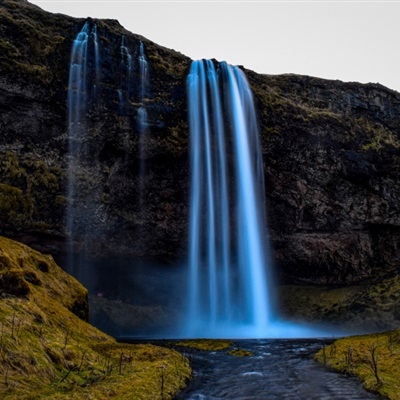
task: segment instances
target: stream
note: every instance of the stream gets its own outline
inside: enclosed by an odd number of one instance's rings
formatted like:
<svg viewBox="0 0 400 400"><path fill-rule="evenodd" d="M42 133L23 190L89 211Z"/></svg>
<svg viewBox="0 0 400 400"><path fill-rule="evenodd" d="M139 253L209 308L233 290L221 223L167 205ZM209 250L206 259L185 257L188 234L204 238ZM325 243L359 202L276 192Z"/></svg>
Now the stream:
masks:
<svg viewBox="0 0 400 400"><path fill-rule="evenodd" d="M294 340L234 340L234 347L254 352L254 356L246 357L237 357L230 355L225 351L209 352L184 348L178 348L192 361L193 379L183 391L178 394L176 400L214 400L225 399L252 400L256 399L279 400L289 399L298 400L356 400L377 399L378 397L364 390L359 380L354 377L349 377L332 371L314 361L313 357L316 352L331 341L314 339L298 339Z"/></svg>

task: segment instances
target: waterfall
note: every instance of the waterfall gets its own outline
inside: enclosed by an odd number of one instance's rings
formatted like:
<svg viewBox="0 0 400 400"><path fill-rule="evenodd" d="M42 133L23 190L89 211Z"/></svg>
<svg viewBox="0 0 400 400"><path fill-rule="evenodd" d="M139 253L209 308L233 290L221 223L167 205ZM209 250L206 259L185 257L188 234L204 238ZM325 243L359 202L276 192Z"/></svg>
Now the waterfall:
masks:
<svg viewBox="0 0 400 400"><path fill-rule="evenodd" d="M132 57L125 43L125 35L122 35L120 50L121 56L121 60L122 64L126 66L127 70L130 72L132 69Z"/></svg>
<svg viewBox="0 0 400 400"><path fill-rule="evenodd" d="M94 213L93 211L96 206L96 202L93 197L95 195L92 189L92 196L81 199L79 195L78 187L80 179L85 176L86 171L90 166L89 148L87 120L86 115L89 110L90 99L96 97L99 79L100 58L96 24L94 24L91 31L87 20L73 42L71 54L68 89L68 156L67 179L67 194L68 198L66 220L66 231L68 239L68 256L67 267L69 271L75 275L79 274L75 269L74 255L77 250L75 244L79 238L79 245L81 249L85 247L89 224ZM88 45L93 40L93 47Z"/></svg>
<svg viewBox="0 0 400 400"><path fill-rule="evenodd" d="M212 60L193 61L188 81L189 118L191 141L191 188L189 238L189 314L188 318L189 332L195 336L216 336L229 334L229 329L246 328L252 332L248 335L260 335L267 330L274 316L273 303L270 292L272 285L266 227L263 169L258 128L251 91L244 73L238 68L221 62L216 70Z"/></svg>
<svg viewBox="0 0 400 400"><path fill-rule="evenodd" d="M68 168L67 195L69 199L67 213L66 229L71 241L71 247L73 234L76 230L75 209L73 202L76 194L75 175L75 168L78 161L81 140L85 136L86 132L85 116L87 105L87 61L89 30L89 25L87 21L74 41L72 47L70 67L68 91L68 156L69 154ZM73 248L69 248L69 253L72 253Z"/></svg>
<svg viewBox="0 0 400 400"><path fill-rule="evenodd" d="M124 104L123 91L120 89L118 89L117 92L118 93L119 109L120 115L123 115L125 109Z"/></svg>
<svg viewBox="0 0 400 400"><path fill-rule="evenodd" d="M141 105L138 110L137 119L139 138L139 207L141 215L143 216L145 212L144 192L145 190L145 160L146 156L145 153L146 149L145 147L147 138L146 137L146 131L148 124L148 116L145 101L148 94L148 65L144 49L144 45L141 40L139 47L139 67L140 89L140 96L139 101Z"/></svg>
<svg viewBox="0 0 400 400"><path fill-rule="evenodd" d="M118 91L119 111L121 115L124 115L126 109L124 95L124 91L126 96L129 100L130 94L130 87L131 75L133 66L133 62L132 57L126 43L125 35L122 35L121 43L120 48L120 55L121 59L120 64L121 65L120 70L121 70L120 77L120 87Z"/></svg>
<svg viewBox="0 0 400 400"><path fill-rule="evenodd" d="M97 97L98 85L99 85L100 77L100 53L98 39L97 29L97 25L95 23L92 29L91 34L93 38L94 48L94 54L95 76L95 82L93 86L93 93L95 97Z"/></svg>
<svg viewBox="0 0 400 400"><path fill-rule="evenodd" d="M142 134L144 133L147 125L147 111L144 102L147 95L148 69L147 60L145 55L143 42L140 42L139 50L140 86L140 101L141 105L138 111L138 123L139 133Z"/></svg>

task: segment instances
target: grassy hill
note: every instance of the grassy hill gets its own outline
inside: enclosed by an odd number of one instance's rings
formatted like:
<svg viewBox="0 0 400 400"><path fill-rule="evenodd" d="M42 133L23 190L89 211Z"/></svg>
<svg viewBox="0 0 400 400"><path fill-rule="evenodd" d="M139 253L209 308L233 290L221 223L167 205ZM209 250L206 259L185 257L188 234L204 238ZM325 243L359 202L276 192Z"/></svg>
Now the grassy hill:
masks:
<svg viewBox="0 0 400 400"><path fill-rule="evenodd" d="M316 354L315 359L339 372L358 376L364 384L364 387L368 390L378 394L385 398L396 400L400 400L400 330L376 334L347 337L336 341L332 344L322 349Z"/></svg>
<svg viewBox="0 0 400 400"><path fill-rule="evenodd" d="M78 282L58 267L51 256L41 254L21 244L0 236L0 399L102 399L106 398L127 399L171 399L189 378L191 373L187 359L175 351L147 344L135 345L119 344L115 340L84 321L88 314L86 289Z"/></svg>

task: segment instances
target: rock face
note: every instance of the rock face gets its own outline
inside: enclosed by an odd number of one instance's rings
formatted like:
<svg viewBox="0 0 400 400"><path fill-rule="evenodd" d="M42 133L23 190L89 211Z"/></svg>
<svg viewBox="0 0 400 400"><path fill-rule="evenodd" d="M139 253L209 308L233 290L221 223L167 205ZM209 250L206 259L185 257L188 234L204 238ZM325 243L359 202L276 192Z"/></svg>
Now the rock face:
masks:
<svg viewBox="0 0 400 400"><path fill-rule="evenodd" d="M400 222L399 202L400 190L398 177L399 169L399 153L400 95L379 85L365 85L327 81L313 78L290 76L259 79L253 85L261 114L260 122L262 127L264 143L264 157L271 236L276 252L277 262L291 278L331 283L357 280L374 272L374 268L383 269L399 266Z"/></svg>
<svg viewBox="0 0 400 400"><path fill-rule="evenodd" d="M76 172L80 184L75 199L66 198L68 143L66 107L71 44L85 21L47 13L23 0L3 0L0 12L0 233L23 241L39 249L52 253L58 261L63 262L65 241L65 215L68 204L79 211L81 231L76 233L74 249L99 263L118 255L130 260L144 260L166 266L179 263L186 258L189 192L189 131L187 121L186 80L191 60L181 54L161 47L143 38L128 32L114 20L88 21L97 24L101 57L101 67L98 99L89 105L87 117L87 137L84 144L87 163ZM399 268L400 246L400 154L400 94L377 84L346 83L295 75L269 76L245 71L253 90L261 129L270 234L277 272L287 282L314 282L335 283L357 281L378 272ZM120 47L122 34L133 55L141 40L144 44L148 61L150 93L145 102L150 126L143 142L138 129L138 97L134 93L127 109L122 113L118 106ZM139 68L134 67L134 82L139 80ZM144 179L140 171L144 161ZM94 62L89 58L89 70Z"/></svg>

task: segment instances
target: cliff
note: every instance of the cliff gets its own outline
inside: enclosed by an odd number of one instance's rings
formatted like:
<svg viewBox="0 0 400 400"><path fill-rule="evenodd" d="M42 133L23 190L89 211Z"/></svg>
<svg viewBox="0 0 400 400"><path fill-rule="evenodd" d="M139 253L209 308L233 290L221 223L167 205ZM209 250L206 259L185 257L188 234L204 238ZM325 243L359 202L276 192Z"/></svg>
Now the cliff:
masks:
<svg viewBox="0 0 400 400"><path fill-rule="evenodd" d="M3 0L0 11L0 233L51 253L65 266L65 215L68 204L80 212L80 222L74 246L77 257L82 253L93 262L99 275L109 268L104 266L111 260L114 279L119 287L129 280L126 264L156 264L170 271L173 265L183 265L187 252L189 176L186 80L191 60L179 53L161 47L144 38L126 31L116 20L88 20L91 25L97 23L101 60L98 100L89 106L87 118L87 136L83 139L87 162L80 171L76 198L70 199L66 194L68 143L66 115L69 66L72 42L86 21L47 13L23 0ZM260 125L265 177L269 229L276 269L283 283L333 284L356 283L375 276L395 274L399 267L400 245L400 154L400 94L378 84L347 83L296 75L261 75L245 70L254 94ZM138 109L141 105L135 92L126 112L118 108L120 49L122 34L133 54L142 40L148 60L150 90L145 102L149 118L149 128L139 153ZM89 289L95 291L108 291L105 282ZM146 295L138 283L133 283L137 296ZM134 71L134 82L140 79L137 67ZM144 194L140 201L139 189ZM104 282L110 277L106 272Z"/></svg>

